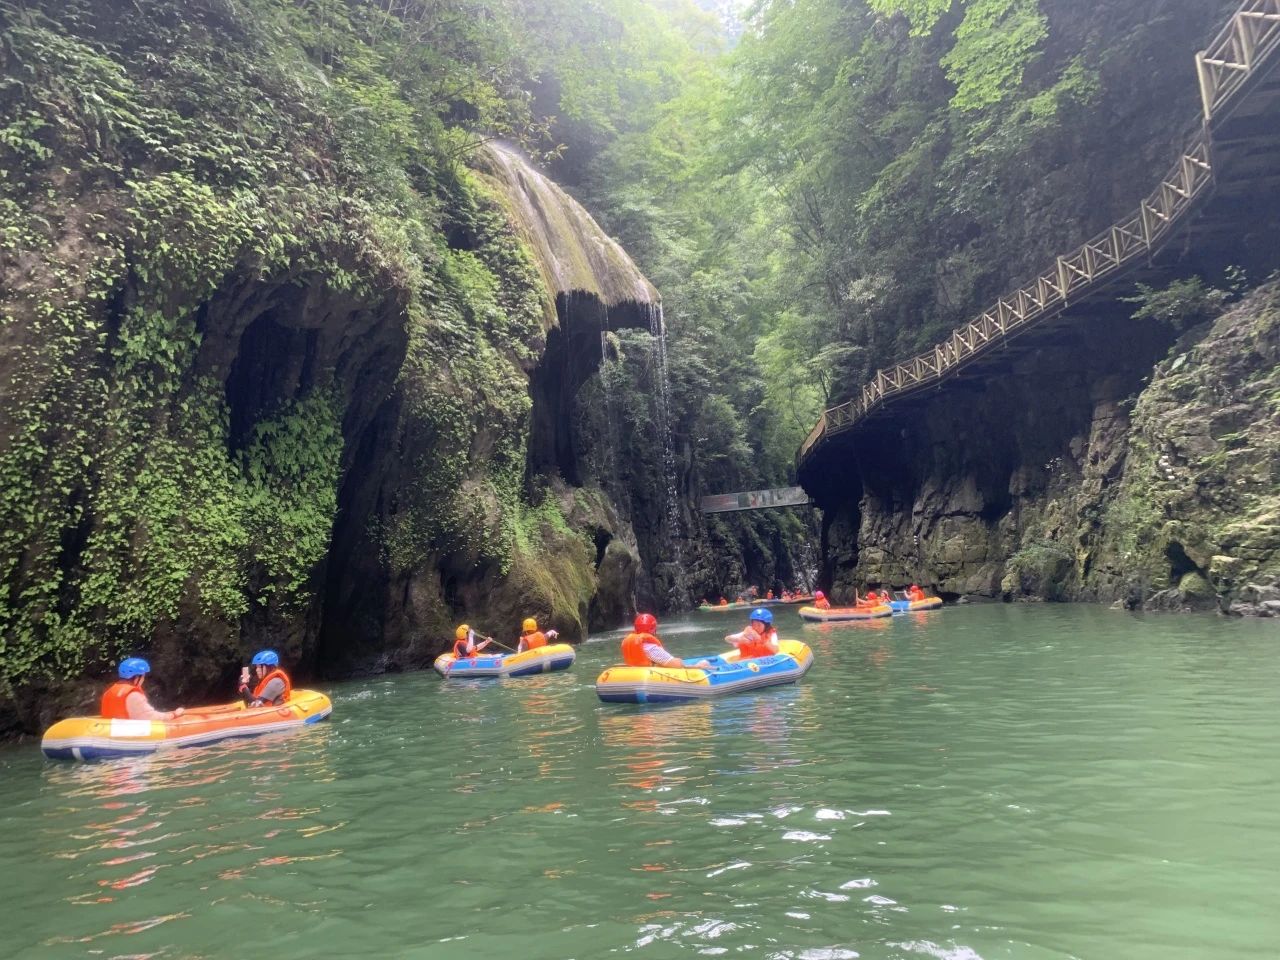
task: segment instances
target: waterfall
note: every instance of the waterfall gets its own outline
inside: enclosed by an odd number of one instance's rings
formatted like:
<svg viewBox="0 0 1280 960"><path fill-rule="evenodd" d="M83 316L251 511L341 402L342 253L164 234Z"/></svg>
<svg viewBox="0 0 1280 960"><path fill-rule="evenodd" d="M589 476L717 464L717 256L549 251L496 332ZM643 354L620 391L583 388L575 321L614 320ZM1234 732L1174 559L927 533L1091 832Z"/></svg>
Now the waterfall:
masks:
<svg viewBox="0 0 1280 960"><path fill-rule="evenodd" d="M620 492L618 441L619 429L613 396L613 371L609 356L609 331L606 323L602 327L600 335L601 359L599 376L602 390L605 418L605 440L602 466L601 486L615 503L620 502L619 496Z"/></svg>
<svg viewBox="0 0 1280 960"><path fill-rule="evenodd" d="M671 597L678 608L688 607L687 581L682 544L684 537L680 508L671 420L670 387L667 359L666 331L662 304L658 302L649 309L650 329L653 340L653 358L658 388L655 400L657 427L661 439L664 477L666 488L665 513L668 539L672 547L675 578Z"/></svg>

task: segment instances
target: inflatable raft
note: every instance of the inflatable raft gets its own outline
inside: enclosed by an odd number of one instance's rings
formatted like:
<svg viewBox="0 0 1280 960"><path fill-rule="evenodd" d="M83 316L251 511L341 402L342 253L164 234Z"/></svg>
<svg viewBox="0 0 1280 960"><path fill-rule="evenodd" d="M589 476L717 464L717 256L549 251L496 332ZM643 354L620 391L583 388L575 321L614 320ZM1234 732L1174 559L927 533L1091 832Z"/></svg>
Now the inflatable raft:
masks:
<svg viewBox="0 0 1280 960"><path fill-rule="evenodd" d="M697 609L704 612L717 612L750 610L762 607L767 607L784 604L783 600L776 599L770 600L760 600L748 602L736 602L720 605L700 604Z"/></svg>
<svg viewBox="0 0 1280 960"><path fill-rule="evenodd" d="M503 655L483 655L457 660L451 652L440 655L434 662L434 669L446 678L519 677L566 669L574 663L576 654L573 647L564 643L556 643L520 653L511 653Z"/></svg>
<svg viewBox="0 0 1280 960"><path fill-rule="evenodd" d="M627 703L668 703L701 700L754 689L795 682L806 673L812 664L813 656L809 647L801 641L781 640L779 654L739 661L737 651L704 658L692 657L686 662L706 659L710 665L705 668L686 667L682 668L619 665L606 669L596 680L596 691L601 701Z"/></svg>
<svg viewBox="0 0 1280 960"><path fill-rule="evenodd" d="M809 606L801 607L798 612L801 618L810 622L836 622L864 620L890 616L894 609L888 604L881 604L873 607L833 607L825 609Z"/></svg>
<svg viewBox="0 0 1280 960"><path fill-rule="evenodd" d="M893 600L890 604L893 613L921 611L935 609L943 606L943 601L937 597L926 597L918 601L902 600Z"/></svg>
<svg viewBox="0 0 1280 960"><path fill-rule="evenodd" d="M331 711L330 698L319 692L295 689L287 702L279 706L246 707L243 703L194 708L170 721L108 719L100 717L76 717L60 721L45 731L41 750L51 759L87 760L148 754L164 749L204 745L223 739L254 736L311 725L328 717Z"/></svg>

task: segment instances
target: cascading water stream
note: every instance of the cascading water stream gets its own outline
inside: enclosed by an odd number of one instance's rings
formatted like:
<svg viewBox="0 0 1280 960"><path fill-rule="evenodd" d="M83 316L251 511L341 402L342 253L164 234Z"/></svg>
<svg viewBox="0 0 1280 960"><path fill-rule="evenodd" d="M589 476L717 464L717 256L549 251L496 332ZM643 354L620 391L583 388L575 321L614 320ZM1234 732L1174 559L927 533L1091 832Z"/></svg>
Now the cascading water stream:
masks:
<svg viewBox="0 0 1280 960"><path fill-rule="evenodd" d="M661 437L666 499L665 509L668 538L671 545L675 576L672 591L672 601L679 608L688 607L687 579L682 550L683 528L681 520L673 438L671 426L670 387L667 359L665 323L662 304L658 303L650 308L650 328L654 345L653 352L658 388L656 402L658 431Z"/></svg>
<svg viewBox="0 0 1280 960"><path fill-rule="evenodd" d="M601 330L600 337L601 354L600 379L603 397L606 430L601 485L616 504L620 502L619 495L621 483L618 474L618 453L617 449L619 430L613 397L613 386L612 381L614 373L609 354L610 348L606 313L606 322Z"/></svg>

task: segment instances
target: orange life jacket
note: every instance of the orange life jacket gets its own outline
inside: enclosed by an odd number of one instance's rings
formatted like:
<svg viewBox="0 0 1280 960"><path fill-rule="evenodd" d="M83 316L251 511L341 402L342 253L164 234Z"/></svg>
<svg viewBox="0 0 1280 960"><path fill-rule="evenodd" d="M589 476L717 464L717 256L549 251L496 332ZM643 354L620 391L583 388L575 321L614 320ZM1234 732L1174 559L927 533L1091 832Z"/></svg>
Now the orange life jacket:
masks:
<svg viewBox="0 0 1280 960"><path fill-rule="evenodd" d="M112 719L130 719L127 703L128 697L135 693L141 693L140 688L132 682L124 680L118 680L105 691L101 699L100 708L100 715L105 718Z"/></svg>
<svg viewBox="0 0 1280 960"><path fill-rule="evenodd" d="M526 650L533 650L547 645L547 640L545 634L541 631L536 631L532 634L522 635L520 639L524 642Z"/></svg>
<svg viewBox="0 0 1280 960"><path fill-rule="evenodd" d="M464 659L475 655L467 653L468 639L465 637L455 641L452 652L455 659Z"/></svg>
<svg viewBox="0 0 1280 960"><path fill-rule="evenodd" d="M777 652L770 646L770 640L776 640L777 636L776 631L772 631L768 634L759 633L749 626L745 632L746 636L743 640L735 641L741 659L770 656Z"/></svg>
<svg viewBox="0 0 1280 960"><path fill-rule="evenodd" d="M814 601L815 607L819 609L830 609L831 605L829 600L825 597Z"/></svg>
<svg viewBox="0 0 1280 960"><path fill-rule="evenodd" d="M926 594L920 587L913 587L909 592L909 598L913 601L918 601L926 599Z"/></svg>
<svg viewBox="0 0 1280 960"><path fill-rule="evenodd" d="M624 664L635 666L648 666L652 663L644 650L645 644L656 644L661 647L661 641L653 634L632 632L622 640L621 650Z"/></svg>
<svg viewBox="0 0 1280 960"><path fill-rule="evenodd" d="M273 679L281 679L285 685L282 694L272 703L283 703L289 700L292 688L290 679L284 671L277 667L265 675L258 683L253 693L253 699L257 700L262 699L267 686Z"/></svg>

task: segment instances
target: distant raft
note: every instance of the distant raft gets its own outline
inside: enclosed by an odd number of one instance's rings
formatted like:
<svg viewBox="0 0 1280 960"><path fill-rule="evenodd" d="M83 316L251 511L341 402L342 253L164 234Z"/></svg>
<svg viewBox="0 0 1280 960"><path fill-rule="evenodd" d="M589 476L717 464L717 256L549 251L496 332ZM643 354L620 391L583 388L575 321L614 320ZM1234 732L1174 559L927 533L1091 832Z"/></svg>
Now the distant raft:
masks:
<svg viewBox="0 0 1280 960"><path fill-rule="evenodd" d="M278 706L246 707L242 702L189 709L180 717L169 721L74 717L57 722L45 732L41 748L47 758L64 760L90 760L148 754L164 749L199 746L230 738L255 736L308 726L329 717L332 708L330 698L316 691L294 689L287 702Z"/></svg>
<svg viewBox="0 0 1280 960"><path fill-rule="evenodd" d="M943 601L937 597L926 597L920 600L893 600L890 604L893 613L915 612L939 608L943 606Z"/></svg>
<svg viewBox="0 0 1280 960"><path fill-rule="evenodd" d="M810 622L836 622L866 620L890 616L893 610L890 604L881 604L873 607L833 607L825 609L809 606L801 607L798 612L801 618Z"/></svg>
<svg viewBox="0 0 1280 960"><path fill-rule="evenodd" d="M711 612L739 611L784 604L785 601L777 599L745 601L724 604L702 604L697 607L698 611Z"/></svg>
<svg viewBox="0 0 1280 960"><path fill-rule="evenodd" d="M736 650L719 656L687 658L686 662L710 661L707 668L686 667L682 668L619 665L606 669L596 680L596 691L601 701L623 703L675 703L706 699L771 686L792 683L803 677L813 663L812 651L803 641L781 640L779 654L740 661Z"/></svg>
<svg viewBox="0 0 1280 960"><path fill-rule="evenodd" d="M440 655L434 662L434 669L446 678L520 677L567 669L574 663L576 655L573 646L563 643L557 643L522 652L502 655L483 655L457 660L451 652Z"/></svg>

